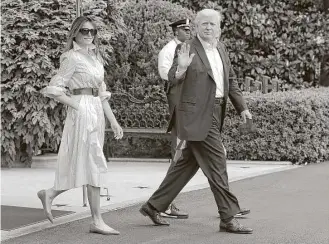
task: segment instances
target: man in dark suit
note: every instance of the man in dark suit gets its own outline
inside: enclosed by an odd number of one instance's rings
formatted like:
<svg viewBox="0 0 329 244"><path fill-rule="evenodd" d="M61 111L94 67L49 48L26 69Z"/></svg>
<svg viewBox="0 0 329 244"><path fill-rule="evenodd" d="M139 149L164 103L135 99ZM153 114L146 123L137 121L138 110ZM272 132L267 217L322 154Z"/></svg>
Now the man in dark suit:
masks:
<svg viewBox="0 0 329 244"><path fill-rule="evenodd" d="M219 225L220 229L234 233L248 234L252 233L252 229L241 225L235 218L236 214L246 214L251 212L247 209L241 209L237 199L229 190L225 151L221 137L221 132L225 115L225 110L228 97L244 121L252 117L235 80L228 78L232 70L228 55L223 44L219 41L221 16L217 11L210 9L204 9L198 13L195 20L197 35L194 39L177 47L175 59L169 73L169 80L174 84L181 86L179 99L171 118L170 125L175 124L179 138L186 141L186 146L183 150L183 155L169 171L158 189L141 208L140 212L151 219L157 225L170 225L158 213L164 211L172 201L200 168L207 177L217 205L221 220Z"/></svg>

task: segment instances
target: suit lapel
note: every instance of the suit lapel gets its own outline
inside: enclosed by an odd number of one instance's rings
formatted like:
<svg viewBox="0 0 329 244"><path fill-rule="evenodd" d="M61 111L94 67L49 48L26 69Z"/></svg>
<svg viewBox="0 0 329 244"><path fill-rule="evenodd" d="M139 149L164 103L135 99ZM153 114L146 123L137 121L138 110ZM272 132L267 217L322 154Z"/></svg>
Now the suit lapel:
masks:
<svg viewBox="0 0 329 244"><path fill-rule="evenodd" d="M218 44L217 49L220 55L222 62L223 66L224 78L223 76L224 88L224 97L227 97L228 95L229 81L228 77L229 73L228 66L225 58L225 52L221 45L219 45Z"/></svg>
<svg viewBox="0 0 329 244"><path fill-rule="evenodd" d="M205 52L205 51L201 43L197 37L195 37L193 41L193 43L199 56L207 70L208 73L211 78L215 81L214 78L210 64Z"/></svg>
<svg viewBox="0 0 329 244"><path fill-rule="evenodd" d="M214 76L208 59L204 49L200 41L196 36L192 42L198 54L203 63L206 68L209 75L213 80L215 82ZM228 75L229 75L228 65L225 58L225 52L222 46L219 44L217 47L217 49L221 58L223 66L224 77L224 97L226 97L228 96L229 84L229 79Z"/></svg>

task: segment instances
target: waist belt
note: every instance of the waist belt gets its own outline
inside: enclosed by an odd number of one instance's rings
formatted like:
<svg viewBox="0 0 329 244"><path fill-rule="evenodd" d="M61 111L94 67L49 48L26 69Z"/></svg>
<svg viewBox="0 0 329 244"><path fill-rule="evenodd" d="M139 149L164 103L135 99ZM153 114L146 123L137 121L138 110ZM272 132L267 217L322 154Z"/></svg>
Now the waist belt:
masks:
<svg viewBox="0 0 329 244"><path fill-rule="evenodd" d="M223 105L224 103L224 98L222 97L218 98L215 98L215 102L213 102L217 105Z"/></svg>
<svg viewBox="0 0 329 244"><path fill-rule="evenodd" d="M78 89L75 89L71 92L73 92L73 95L92 95L96 97L96 95L97 97L99 93L99 89L97 88L82 88Z"/></svg>

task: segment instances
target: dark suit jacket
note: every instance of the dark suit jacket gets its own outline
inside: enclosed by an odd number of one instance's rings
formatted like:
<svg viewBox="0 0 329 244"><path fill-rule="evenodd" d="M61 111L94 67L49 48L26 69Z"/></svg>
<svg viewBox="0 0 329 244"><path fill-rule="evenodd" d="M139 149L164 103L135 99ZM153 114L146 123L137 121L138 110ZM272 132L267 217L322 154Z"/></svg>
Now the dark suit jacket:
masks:
<svg viewBox="0 0 329 244"><path fill-rule="evenodd" d="M203 141L206 137L211 127L213 110L216 90L216 85L210 65L203 47L197 37L187 42L190 46L190 54L196 53L184 76L178 80L174 77L178 66L177 59L177 52L182 45L177 45L174 61L168 75L169 81L174 84L178 84L179 90L179 95L177 104L171 115L168 131L170 131L173 124L175 123L177 130L178 137L183 140L194 141ZM224 74L224 101L222 121L222 125L224 120L227 98L229 97L239 115L242 111L248 109L237 83L235 79L229 79L233 72L227 52L223 43L219 42L217 48L222 59Z"/></svg>

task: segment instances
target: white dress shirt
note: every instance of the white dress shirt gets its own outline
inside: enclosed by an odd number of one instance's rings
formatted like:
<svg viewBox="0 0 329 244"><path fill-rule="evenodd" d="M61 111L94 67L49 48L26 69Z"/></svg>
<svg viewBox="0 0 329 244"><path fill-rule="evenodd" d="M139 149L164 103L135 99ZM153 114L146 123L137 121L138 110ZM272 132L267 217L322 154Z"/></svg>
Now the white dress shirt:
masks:
<svg viewBox="0 0 329 244"><path fill-rule="evenodd" d="M158 71L161 78L168 81L168 74L171 67L173 63L175 52L177 45L181 43L177 38L175 38L169 42L163 47L158 56Z"/></svg>
<svg viewBox="0 0 329 244"><path fill-rule="evenodd" d="M217 41L216 41L212 44L206 42L201 39L198 34L198 39L199 39L205 51L208 60L210 64L215 81L216 85L216 93L215 98L219 98L224 96L224 76L223 65L222 60L219 53L217 49ZM179 70L179 68L178 68L175 75L177 79L181 78L187 70Z"/></svg>
<svg viewBox="0 0 329 244"><path fill-rule="evenodd" d="M215 43L211 44L202 40L203 39L198 36L199 39L204 49L209 62L212 70L216 85L216 93L215 97L223 97L224 95L224 75L222 59L221 58L217 48L217 40Z"/></svg>

